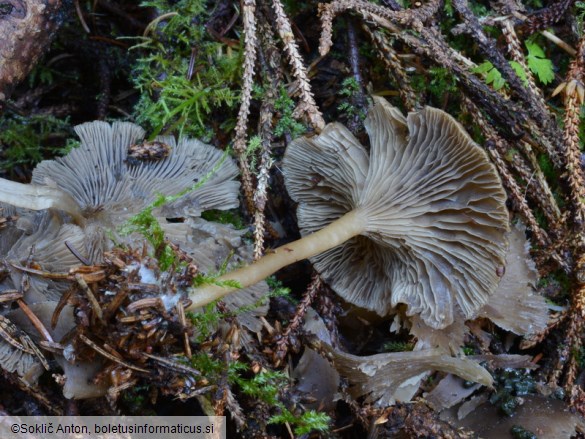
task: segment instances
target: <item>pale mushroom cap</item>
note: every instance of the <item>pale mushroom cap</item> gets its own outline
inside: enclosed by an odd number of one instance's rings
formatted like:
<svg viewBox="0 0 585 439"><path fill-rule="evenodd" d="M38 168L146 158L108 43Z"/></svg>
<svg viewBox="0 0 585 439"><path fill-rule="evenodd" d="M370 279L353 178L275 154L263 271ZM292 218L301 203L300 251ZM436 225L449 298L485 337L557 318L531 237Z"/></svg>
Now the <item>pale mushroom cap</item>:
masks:
<svg viewBox="0 0 585 439"><path fill-rule="evenodd" d="M434 328L442 328L452 323L457 306L465 318L473 318L498 284L497 268L503 265L507 246L505 234L508 229L508 215L505 206L506 196L497 173L483 150L475 144L459 124L445 112L428 107L405 118L383 99L377 98L365 124L370 138L371 150L369 155L350 132L340 124L329 124L318 137L297 139L288 146L284 161L286 185L293 199L299 203L298 218L302 234L309 234L324 227L352 209L362 210L369 220L365 233L311 259L323 278L347 301L385 316L401 302L408 306L407 315L419 314L426 324Z"/></svg>
<svg viewBox="0 0 585 439"><path fill-rule="evenodd" d="M98 121L81 124L75 128L82 144L64 157L40 163L33 173L33 183L60 188L72 196L87 217L98 211L105 212L116 223L130 215L137 213L154 201L158 194L175 195L206 178L205 184L186 195L184 205L191 204L198 211L217 208L226 209L238 207L238 183L233 180L237 173L237 167L220 150L193 139L181 139L177 143L173 137L161 137L157 139L166 143L172 148L169 156L160 160L133 162L127 160L128 147L141 141L144 137L144 130L135 124L123 122L108 123ZM169 214L184 214L177 209L169 209Z"/></svg>
<svg viewBox="0 0 585 439"><path fill-rule="evenodd" d="M42 270L54 273L66 273L83 263L71 252L66 243L84 258L88 257L86 246L88 239L81 228L73 224L61 224L60 219L54 216L49 212L42 212L44 217L40 218L35 232L18 240L6 256L6 260L17 266L25 266L29 260L34 262ZM24 297L27 303L31 304L49 299L58 300L61 296L70 286L69 282L54 280L35 275L28 275L28 282L29 286L25 291ZM12 281L17 285L21 285L23 277L26 273L15 267L10 267Z"/></svg>
<svg viewBox="0 0 585 439"><path fill-rule="evenodd" d="M538 280L538 273L529 253L530 243L526 240L525 227L519 222L511 231L508 237L510 245L506 258L506 268L498 287L489 299L487 304L480 310L479 315L490 319L500 327L519 335L526 335L542 333L546 328L549 320L548 306L544 297L535 290Z"/></svg>
<svg viewBox="0 0 585 439"><path fill-rule="evenodd" d="M332 362L339 374L347 378L350 384L349 391L352 396L356 398L367 395L366 401L374 403L379 406L385 407L394 404L397 398L397 392L413 378L418 382L419 377L426 372L435 370L453 374L465 379L488 386L492 385L493 379L489 372L479 365L476 361L466 358L458 358L447 355L440 349L427 349L423 350L380 354L361 357L344 352L334 348L327 343L319 341L314 343Z"/></svg>

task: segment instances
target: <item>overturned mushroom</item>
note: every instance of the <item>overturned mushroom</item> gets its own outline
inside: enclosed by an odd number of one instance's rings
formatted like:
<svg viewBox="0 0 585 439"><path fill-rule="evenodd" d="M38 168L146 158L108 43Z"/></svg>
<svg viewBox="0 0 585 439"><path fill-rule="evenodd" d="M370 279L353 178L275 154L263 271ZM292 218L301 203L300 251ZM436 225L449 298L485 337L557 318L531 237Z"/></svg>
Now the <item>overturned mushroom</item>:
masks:
<svg viewBox="0 0 585 439"><path fill-rule="evenodd" d="M349 390L354 398L366 395L368 401L384 406L390 405L397 401L409 401L412 394L407 387L412 386L418 389L420 378L426 372L434 370L455 374L467 380L490 386L493 381L491 375L475 361L469 359L452 357L446 354L441 350L431 350L380 354L364 357L357 356L335 349L326 343L319 341L315 341L311 344L332 361L337 371L348 379L351 385ZM408 396L401 397L401 393Z"/></svg>
<svg viewBox="0 0 585 439"><path fill-rule="evenodd" d="M154 157L138 157L130 151L144 136L144 131L134 124L93 122L75 128L81 139L81 146L65 157L39 164L33 174L33 184L26 185L0 180L0 200L22 208L5 207L5 213L10 219L20 212L24 214L18 221L11 219L2 222L5 228L0 235L4 265L9 273L0 288L19 288L26 275L25 299L39 314L44 323L51 322L52 313L63 293L71 287L71 270L83 264L103 263L103 254L112 244L108 238L109 233L116 234L117 227L152 204L161 194L174 200L155 213L165 229L171 230L164 217L198 216L203 210L235 208L238 204L239 183L234 180L238 170L226 154L197 140L183 139L177 142L172 137L158 137L157 142L165 145L167 153ZM103 393L104 387L83 383L96 372L96 368L86 362L82 364L71 355L56 356L67 376L64 392L67 397L83 398ZM0 339L0 365L6 370L15 370L22 376L35 365L12 348L8 341ZM262 283L233 297L233 308L257 302L257 298L266 292L267 286ZM258 330L260 325L255 313L265 313L265 306L240 316L244 325ZM214 252L225 244L219 240L209 249L198 249L207 261L215 258ZM62 311L59 320L68 331L76 325L71 319L64 322ZM138 244L131 235L126 241L131 247L142 246L142 236ZM185 234L193 233L194 228L187 222L181 225ZM161 295L168 293L156 280L153 285ZM241 246L240 236L236 234L228 239ZM20 361L14 366L2 364L13 359ZM228 233L225 226L217 233ZM100 304L91 308L101 312ZM210 263L208 269L215 270L215 265Z"/></svg>
<svg viewBox="0 0 585 439"><path fill-rule="evenodd" d="M344 126L330 123L318 137L297 139L289 146L283 163L288 191L299 204L298 217L303 239L282 246L252 265L222 276L219 280L234 280L245 286L252 284L286 265L310 257L316 268L337 293L350 302L385 316L401 302L408 306L407 315L419 315L432 328L443 328L454 322L457 312L467 319L475 317L499 282L498 270L503 266L507 244L505 234L508 229L508 215L504 204L506 197L499 178L483 150L476 145L457 122L441 110L428 108L404 118L400 112L382 99L376 98L365 124L372 142L370 154ZM231 289L211 285L192 290L190 296L196 307L228 294Z"/></svg>
<svg viewBox="0 0 585 439"><path fill-rule="evenodd" d="M193 188L181 202L191 201L200 210L216 208L229 209L238 206L237 193L238 183L233 180L237 173L237 167L220 151L195 139L183 139L178 142L172 137L161 137L157 139L171 147L171 154L158 161L128 160L128 148L143 139L144 131L139 126L129 123L117 122L111 125L103 122L90 122L74 128L81 139L81 145L66 156L55 160L42 162L34 170L32 183L37 187L45 186L63 191L74 199L76 206L66 209L60 205L55 207L68 211L80 210L85 218L99 218L103 223L106 215L113 225L139 211L154 201L158 195L175 195L186 189ZM204 178L206 183L198 188L197 183Z"/></svg>
<svg viewBox="0 0 585 439"><path fill-rule="evenodd" d="M144 129L131 123L117 122L111 125L104 122L93 122L79 125L75 129L81 140L81 145L64 157L42 162L34 169L32 183L28 185L0 179L0 201L24 208L36 210L52 209L66 212L80 225L85 227L86 235L93 237L91 253L92 259L98 258L102 251L100 242L102 235L98 230L119 226L126 220L154 202L159 195L172 196L188 191L185 195L165 208L165 215L170 216L197 215L204 210L217 208L226 209L238 207L238 183L233 179L237 174L237 167L221 151L193 139L183 139L177 142L173 137L160 137L156 139L170 148L170 153L159 160L129 160L128 148L144 139Z"/></svg>

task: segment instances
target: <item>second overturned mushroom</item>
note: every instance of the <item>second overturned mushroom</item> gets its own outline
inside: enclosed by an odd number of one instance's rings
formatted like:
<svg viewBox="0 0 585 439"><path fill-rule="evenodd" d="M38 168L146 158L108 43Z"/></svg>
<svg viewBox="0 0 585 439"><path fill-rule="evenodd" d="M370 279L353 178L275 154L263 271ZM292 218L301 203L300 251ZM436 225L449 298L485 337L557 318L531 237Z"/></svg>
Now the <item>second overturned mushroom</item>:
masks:
<svg viewBox="0 0 585 439"><path fill-rule="evenodd" d="M445 328L461 315L466 319L474 318L497 286L507 247L508 215L505 206L506 196L498 176L483 150L475 144L461 126L445 112L428 107L405 117L383 99L376 98L365 123L372 145L369 153L345 127L337 123L329 124L318 137L297 139L288 147L283 164L287 188L293 199L299 203L298 218L303 238L276 249L255 263L219 277L219 281L234 280L244 287L255 283L290 263L310 258L323 278L347 301L385 316L400 303L407 305L407 315L419 315L430 328ZM191 290L190 295L194 307L208 303L235 290L215 285L209 285Z"/></svg>

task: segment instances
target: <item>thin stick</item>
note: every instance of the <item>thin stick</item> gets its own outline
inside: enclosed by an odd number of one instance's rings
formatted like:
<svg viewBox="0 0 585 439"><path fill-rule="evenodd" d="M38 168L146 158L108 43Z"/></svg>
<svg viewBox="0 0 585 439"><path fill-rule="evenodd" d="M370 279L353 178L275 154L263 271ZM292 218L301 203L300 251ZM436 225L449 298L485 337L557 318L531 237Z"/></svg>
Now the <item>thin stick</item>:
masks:
<svg viewBox="0 0 585 439"><path fill-rule="evenodd" d="M148 370L135 366L120 359L106 351L84 335L79 333L78 337L86 344L98 353L110 360L127 368L133 370L140 372L149 374L150 372Z"/></svg>
<svg viewBox="0 0 585 439"><path fill-rule="evenodd" d="M40 320L22 299L18 299L17 302L19 306L30 321L37 330L46 341L53 343L54 341L51 335L44 325Z"/></svg>

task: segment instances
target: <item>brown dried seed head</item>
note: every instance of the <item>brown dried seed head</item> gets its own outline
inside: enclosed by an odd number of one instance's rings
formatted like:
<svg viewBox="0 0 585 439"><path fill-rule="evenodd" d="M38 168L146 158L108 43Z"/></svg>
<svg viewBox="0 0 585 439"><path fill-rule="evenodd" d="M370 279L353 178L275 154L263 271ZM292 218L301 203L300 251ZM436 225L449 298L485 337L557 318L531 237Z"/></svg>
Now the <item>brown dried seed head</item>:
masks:
<svg viewBox="0 0 585 439"><path fill-rule="evenodd" d="M162 160L169 156L171 151L171 147L165 143L160 141L145 141L129 146L128 151L128 158L130 159L142 161L157 161Z"/></svg>

